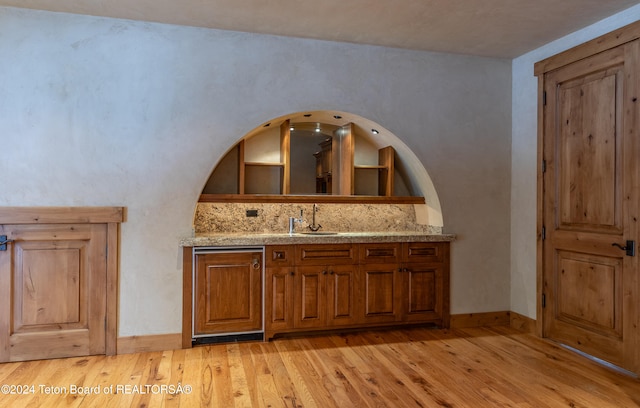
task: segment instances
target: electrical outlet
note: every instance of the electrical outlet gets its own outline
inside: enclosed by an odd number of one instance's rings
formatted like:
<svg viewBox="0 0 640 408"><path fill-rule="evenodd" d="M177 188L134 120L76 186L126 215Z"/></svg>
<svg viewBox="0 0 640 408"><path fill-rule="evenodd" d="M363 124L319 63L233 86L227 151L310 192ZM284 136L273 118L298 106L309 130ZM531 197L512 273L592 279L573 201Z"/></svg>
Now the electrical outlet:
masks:
<svg viewBox="0 0 640 408"><path fill-rule="evenodd" d="M258 210L257 210L253 209L255 210L246 210L246 216L249 217L257 217L258 215Z"/></svg>

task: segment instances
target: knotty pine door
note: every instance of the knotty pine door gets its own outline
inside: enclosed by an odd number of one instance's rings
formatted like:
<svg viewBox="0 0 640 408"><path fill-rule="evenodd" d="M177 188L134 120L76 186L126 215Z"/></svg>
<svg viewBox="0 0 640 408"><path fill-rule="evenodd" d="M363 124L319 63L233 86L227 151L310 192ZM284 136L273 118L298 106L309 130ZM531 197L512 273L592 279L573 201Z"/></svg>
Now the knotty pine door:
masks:
<svg viewBox="0 0 640 408"><path fill-rule="evenodd" d="M42 225L33 224L29 225L0 225L0 233L14 241L9 243L5 251L0 251L0 362L105 354L106 299L107 287L107 224L54 224Z"/></svg>
<svg viewBox="0 0 640 408"><path fill-rule="evenodd" d="M542 335L629 370L640 372L638 357L638 254L626 253L627 240L638 242L639 196L640 181L638 164L640 160L638 123L638 104L640 76L640 43L633 41L544 73L542 84L546 102L542 108L543 145L542 200L542 287L541 291Z"/></svg>

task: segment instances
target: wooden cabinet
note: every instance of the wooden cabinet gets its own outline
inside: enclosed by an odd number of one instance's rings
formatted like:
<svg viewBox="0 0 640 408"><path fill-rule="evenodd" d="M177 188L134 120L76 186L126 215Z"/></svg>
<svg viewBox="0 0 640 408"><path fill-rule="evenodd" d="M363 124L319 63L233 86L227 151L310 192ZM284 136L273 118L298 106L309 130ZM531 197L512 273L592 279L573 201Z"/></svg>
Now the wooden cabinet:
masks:
<svg viewBox="0 0 640 408"><path fill-rule="evenodd" d="M445 327L449 325L449 308L448 243L417 242L415 243L401 243L361 244L360 254L361 290L364 295L364 321L371 323L402 322L417 322L430 321Z"/></svg>
<svg viewBox="0 0 640 408"><path fill-rule="evenodd" d="M231 252L216 252L196 254L195 259L194 294L194 336L215 334L257 331L262 330L262 251L243 251Z"/></svg>
<svg viewBox="0 0 640 408"><path fill-rule="evenodd" d="M301 266L296 268L294 282L294 328L332 328L336 326L350 325L357 322L357 314L355 310L355 290L356 266L352 265L326 265L322 266Z"/></svg>
<svg viewBox="0 0 640 408"><path fill-rule="evenodd" d="M361 244L360 259L360 291L362 295L363 309L363 321L367 323L386 323L401 321L401 302L402 288L400 263L401 259L400 253L401 243L375 243L373 244Z"/></svg>
<svg viewBox="0 0 640 408"><path fill-rule="evenodd" d="M449 242L419 242L411 243L336 244L276 246L267 246L265 340L279 333L330 329L349 327L353 328L412 323L433 323L442 327L449 327Z"/></svg>
<svg viewBox="0 0 640 408"><path fill-rule="evenodd" d="M266 246L265 252L265 331L280 331L287 330L293 326L294 279L295 274L293 260L294 246L284 245L278 245L274 246Z"/></svg>
<svg viewBox="0 0 640 408"><path fill-rule="evenodd" d="M432 320L444 327L449 327L449 245L444 243L404 243L402 247L402 261L401 266L404 295L402 309L404 322Z"/></svg>
<svg viewBox="0 0 640 408"><path fill-rule="evenodd" d="M318 245L297 245L295 251L295 259L296 267L294 283L295 293L294 315L295 313L294 328L330 328L337 325L344 325L353 324L357 316L354 310L355 304L354 300L357 254L357 246L350 244L322 244Z"/></svg>

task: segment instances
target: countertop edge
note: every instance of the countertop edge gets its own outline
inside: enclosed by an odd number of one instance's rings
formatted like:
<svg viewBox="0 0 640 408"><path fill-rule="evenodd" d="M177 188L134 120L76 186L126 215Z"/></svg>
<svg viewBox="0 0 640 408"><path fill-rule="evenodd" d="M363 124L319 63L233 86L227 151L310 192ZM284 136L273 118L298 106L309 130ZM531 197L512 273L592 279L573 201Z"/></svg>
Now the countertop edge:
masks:
<svg viewBox="0 0 640 408"><path fill-rule="evenodd" d="M358 233L339 233L335 235L289 234L261 233L249 233L209 234L192 237L185 237L180 240L180 247L226 246L250 246L300 244L321 244L395 242L451 242L456 240L456 234L428 234L416 232L400 232L394 233L374 232Z"/></svg>

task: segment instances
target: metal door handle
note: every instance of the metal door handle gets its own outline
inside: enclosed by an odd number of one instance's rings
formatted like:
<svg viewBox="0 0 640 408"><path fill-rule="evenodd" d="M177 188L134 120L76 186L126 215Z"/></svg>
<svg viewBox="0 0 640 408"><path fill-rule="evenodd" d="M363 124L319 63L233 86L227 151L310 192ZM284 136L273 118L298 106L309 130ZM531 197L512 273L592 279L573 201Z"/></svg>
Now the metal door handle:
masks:
<svg viewBox="0 0 640 408"><path fill-rule="evenodd" d="M257 259L253 259L252 265L254 269L258 269L260 268L260 264L258 260Z"/></svg>
<svg viewBox="0 0 640 408"><path fill-rule="evenodd" d="M635 241L631 240L627 240L625 246L623 246L617 243L612 243L611 245L625 251L627 256L635 256Z"/></svg>

